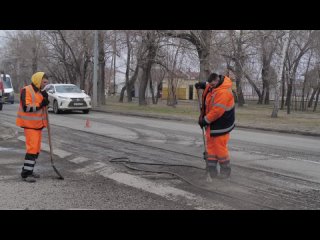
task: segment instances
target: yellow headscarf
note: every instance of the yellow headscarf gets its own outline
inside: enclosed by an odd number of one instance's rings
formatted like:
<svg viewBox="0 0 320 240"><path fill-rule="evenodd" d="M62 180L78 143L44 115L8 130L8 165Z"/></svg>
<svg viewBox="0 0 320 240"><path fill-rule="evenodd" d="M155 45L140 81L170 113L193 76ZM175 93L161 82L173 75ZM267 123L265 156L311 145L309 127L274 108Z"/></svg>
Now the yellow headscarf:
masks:
<svg viewBox="0 0 320 240"><path fill-rule="evenodd" d="M35 72L37 73L33 74L31 79L33 84L38 88L40 89L41 82L43 77L45 73L43 72Z"/></svg>

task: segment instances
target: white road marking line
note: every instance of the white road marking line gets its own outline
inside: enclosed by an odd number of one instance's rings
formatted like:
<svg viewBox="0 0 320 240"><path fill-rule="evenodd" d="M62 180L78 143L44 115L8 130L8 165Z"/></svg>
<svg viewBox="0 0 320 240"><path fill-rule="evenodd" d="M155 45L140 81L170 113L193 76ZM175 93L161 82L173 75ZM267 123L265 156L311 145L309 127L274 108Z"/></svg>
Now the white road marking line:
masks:
<svg viewBox="0 0 320 240"><path fill-rule="evenodd" d="M75 172L80 173L90 173L97 170L104 168L108 165L107 164L100 162L96 162L91 164L86 166L86 167L75 170Z"/></svg>
<svg viewBox="0 0 320 240"><path fill-rule="evenodd" d="M258 151L251 151L248 153L254 153L255 154L262 155L263 153ZM266 154L264 154L264 155L265 155Z"/></svg>
<svg viewBox="0 0 320 240"><path fill-rule="evenodd" d="M88 161L89 159L85 157L77 157L68 161L75 163L80 163Z"/></svg>
<svg viewBox="0 0 320 240"><path fill-rule="evenodd" d="M320 162L317 162L309 160L299 159L292 157L286 157L292 160L299 161L307 162L316 164L320 164Z"/></svg>
<svg viewBox="0 0 320 240"><path fill-rule="evenodd" d="M136 176L125 173L117 172L112 166L108 166L95 172L107 178L123 184L155 194L165 198L169 200L181 201L181 197L186 199L190 201L187 205L193 206L197 209L201 210L210 209L232 209L222 204L211 201L208 201L194 194L171 186L158 183Z"/></svg>
<svg viewBox="0 0 320 240"><path fill-rule="evenodd" d="M280 155L276 154L268 154L268 156L278 157L282 157Z"/></svg>
<svg viewBox="0 0 320 240"><path fill-rule="evenodd" d="M64 158L68 156L72 155L72 153L68 152L65 151L57 148L54 148L53 150L53 154L54 154L61 158ZM50 148L48 144L42 142L41 145L41 150L43 151L50 152ZM23 136L19 136L18 139L19 140L26 142L25 141L25 137Z"/></svg>
<svg viewBox="0 0 320 240"><path fill-rule="evenodd" d="M117 172L112 174L107 177L116 181L130 186L150 192L164 197L171 200L177 200L177 197L184 197L187 199L191 200L195 200L196 199L196 195L174 187L162 185L163 184L156 183L146 179L140 178L142 177L135 176L125 173L124 173Z"/></svg>

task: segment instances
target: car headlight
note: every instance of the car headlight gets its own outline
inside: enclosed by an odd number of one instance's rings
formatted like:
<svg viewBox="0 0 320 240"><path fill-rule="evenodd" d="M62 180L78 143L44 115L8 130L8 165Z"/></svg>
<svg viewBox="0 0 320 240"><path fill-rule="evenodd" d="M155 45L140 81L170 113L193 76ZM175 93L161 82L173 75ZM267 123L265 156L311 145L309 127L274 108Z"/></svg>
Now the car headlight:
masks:
<svg viewBox="0 0 320 240"><path fill-rule="evenodd" d="M57 96L58 98L66 100L70 98L67 97Z"/></svg>
<svg viewBox="0 0 320 240"><path fill-rule="evenodd" d="M85 97L85 100L90 101L91 99L91 97Z"/></svg>
<svg viewBox="0 0 320 240"><path fill-rule="evenodd" d="M10 92L10 96L13 96L14 94L14 92Z"/></svg>

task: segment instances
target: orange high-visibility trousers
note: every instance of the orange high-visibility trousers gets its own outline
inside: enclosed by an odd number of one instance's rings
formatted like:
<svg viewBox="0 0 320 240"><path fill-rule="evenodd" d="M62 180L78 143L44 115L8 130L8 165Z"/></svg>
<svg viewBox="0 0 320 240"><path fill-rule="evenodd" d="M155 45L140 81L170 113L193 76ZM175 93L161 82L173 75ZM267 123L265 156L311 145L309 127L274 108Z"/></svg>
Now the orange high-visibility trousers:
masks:
<svg viewBox="0 0 320 240"><path fill-rule="evenodd" d="M210 127L208 126L206 130L207 151L207 160L209 161L213 161L218 162L221 164L226 164L230 162L230 158L228 148L228 142L230 137L229 133L219 136L210 137Z"/></svg>
<svg viewBox="0 0 320 240"><path fill-rule="evenodd" d="M25 128L24 130L26 141L26 153L31 154L35 154L40 153L42 136L42 130L28 129Z"/></svg>

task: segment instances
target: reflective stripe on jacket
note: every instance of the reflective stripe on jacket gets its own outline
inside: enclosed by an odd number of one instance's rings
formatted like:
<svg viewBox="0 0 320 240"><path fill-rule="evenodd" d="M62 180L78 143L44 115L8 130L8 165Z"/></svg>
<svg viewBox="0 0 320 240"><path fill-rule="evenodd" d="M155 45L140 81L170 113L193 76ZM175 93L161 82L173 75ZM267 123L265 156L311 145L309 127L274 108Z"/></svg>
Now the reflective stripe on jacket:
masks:
<svg viewBox="0 0 320 240"><path fill-rule="evenodd" d="M18 126L23 127L21 128L38 129L42 129L43 127L47 127L47 120L45 110L45 108L41 108L38 110L35 109L39 108L43 98L42 94L39 92L35 92L32 86L28 85L29 86L24 87L26 94L25 99L26 111L23 110L22 104L22 100L20 100L19 108L17 113L16 124Z"/></svg>
<svg viewBox="0 0 320 240"><path fill-rule="evenodd" d="M234 97L232 91L232 81L228 77L224 76L223 82L218 88L213 88L208 84L204 92L205 110L205 119L210 125L210 136L217 136L225 134L231 131L235 126L235 108Z"/></svg>

